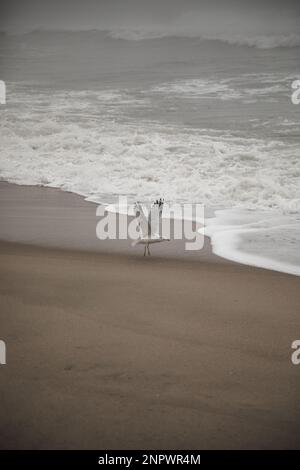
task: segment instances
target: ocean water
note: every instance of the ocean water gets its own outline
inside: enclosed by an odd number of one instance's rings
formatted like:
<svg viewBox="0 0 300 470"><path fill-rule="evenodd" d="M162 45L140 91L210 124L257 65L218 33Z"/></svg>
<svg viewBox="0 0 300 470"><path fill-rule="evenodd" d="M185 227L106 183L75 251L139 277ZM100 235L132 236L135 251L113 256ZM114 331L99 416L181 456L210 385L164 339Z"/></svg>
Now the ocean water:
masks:
<svg viewBox="0 0 300 470"><path fill-rule="evenodd" d="M170 202L198 202L216 210L215 217L207 220L206 234L211 236L214 251L219 255L242 262L300 275L300 216L300 163L299 120L300 106L292 103L292 81L299 79L300 49L297 38L203 38L121 31L34 32L0 35L0 78L7 84L7 104L0 107L0 179L22 184L51 186L78 193L96 202L114 203L119 195L127 195L130 201L163 197Z"/></svg>

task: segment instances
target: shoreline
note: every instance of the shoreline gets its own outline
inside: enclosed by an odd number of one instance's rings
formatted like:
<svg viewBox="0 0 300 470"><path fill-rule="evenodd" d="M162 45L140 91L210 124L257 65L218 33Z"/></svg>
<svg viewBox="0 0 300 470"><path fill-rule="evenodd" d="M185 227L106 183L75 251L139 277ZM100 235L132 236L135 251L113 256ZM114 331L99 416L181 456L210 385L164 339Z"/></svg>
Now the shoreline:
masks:
<svg viewBox="0 0 300 470"><path fill-rule="evenodd" d="M96 227L100 218L95 215L98 204L88 201L82 196L59 189L40 186L27 186L4 182L0 182L0 218L2 222L0 226L0 240L44 247L96 252L137 256L143 256L143 246L131 247L131 240L99 240L96 235ZM188 251L184 248L185 239L157 244L151 248L151 256L157 258L176 259L217 263L234 263L226 259L213 254L209 238L205 236L202 250Z"/></svg>
<svg viewBox="0 0 300 470"><path fill-rule="evenodd" d="M40 186L29 186L0 181L0 240L51 248L77 250L133 256L143 256L144 245L132 246L132 239L110 239L100 240L96 234L97 225L102 218L95 213L101 204L88 200L82 195L59 189ZM156 258L169 259L177 259L194 262L203 262L221 264L238 264L245 266L277 272L299 277L297 265L289 265L278 249L278 256L263 257L264 250L268 254L270 238L251 240L245 248L238 248L243 241L239 234L247 227L247 221L243 221L240 226L233 224L229 231L230 218L237 217L233 209L228 222L223 226L222 216L217 215L206 218L206 226L200 231L203 242L203 248L189 251L185 249L185 243L191 243L186 238L179 240L173 238L174 225L171 221L171 241L151 245L151 256ZM127 216L116 213L117 229L119 224ZM253 223L253 216L250 212L246 217L249 224ZM291 231L290 242L295 246L295 240ZM125 225L133 220L133 216L128 216ZM294 256L295 261L299 257L295 251ZM280 236L276 242L280 243Z"/></svg>

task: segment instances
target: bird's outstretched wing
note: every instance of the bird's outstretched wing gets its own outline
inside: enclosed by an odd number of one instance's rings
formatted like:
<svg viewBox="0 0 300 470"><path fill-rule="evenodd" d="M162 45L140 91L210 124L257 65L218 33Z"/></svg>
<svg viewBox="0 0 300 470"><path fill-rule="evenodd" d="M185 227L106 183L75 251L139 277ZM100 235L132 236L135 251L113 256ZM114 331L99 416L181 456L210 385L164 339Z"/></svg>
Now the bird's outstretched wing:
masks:
<svg viewBox="0 0 300 470"><path fill-rule="evenodd" d="M163 206L164 203L162 201L160 202L156 202L152 204L149 216L149 222L151 238L155 238L160 236L160 221L162 216Z"/></svg>
<svg viewBox="0 0 300 470"><path fill-rule="evenodd" d="M150 237L151 233L150 225L149 224L148 215L145 214L143 207L140 203L136 203L135 206L135 214L138 224L139 229L141 236L141 238L146 238Z"/></svg>

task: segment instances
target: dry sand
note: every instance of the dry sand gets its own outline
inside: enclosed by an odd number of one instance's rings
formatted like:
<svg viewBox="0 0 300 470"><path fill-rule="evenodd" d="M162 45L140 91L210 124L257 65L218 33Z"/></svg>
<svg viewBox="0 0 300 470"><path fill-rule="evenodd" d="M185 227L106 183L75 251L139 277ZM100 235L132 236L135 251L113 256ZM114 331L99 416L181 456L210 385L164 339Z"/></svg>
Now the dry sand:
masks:
<svg viewBox="0 0 300 470"><path fill-rule="evenodd" d="M217 258L204 254L198 262L181 259L146 258L121 254L112 254L74 249L75 234L69 250L44 246L39 247L4 241L0 242L0 336L7 344L7 364L0 367L0 447L6 449L86 448L109 449L133 449L296 448L300 448L300 367L291 363L291 342L300 338L299 302L300 298L299 278L231 263L215 262ZM5 239L18 227L18 242L31 231L34 238L40 229L29 228L28 217L34 218L36 206L23 199L23 211L27 216L24 223L16 214L19 188L2 184L1 221L10 219L11 228L0 228L0 238ZM76 204L70 195L60 196L67 203L71 200L84 228L84 201ZM49 227L49 199L46 195L37 201ZM73 223L62 216L62 225ZM22 188L23 194L27 192L32 194L32 188ZM58 225L56 234L63 230Z"/></svg>

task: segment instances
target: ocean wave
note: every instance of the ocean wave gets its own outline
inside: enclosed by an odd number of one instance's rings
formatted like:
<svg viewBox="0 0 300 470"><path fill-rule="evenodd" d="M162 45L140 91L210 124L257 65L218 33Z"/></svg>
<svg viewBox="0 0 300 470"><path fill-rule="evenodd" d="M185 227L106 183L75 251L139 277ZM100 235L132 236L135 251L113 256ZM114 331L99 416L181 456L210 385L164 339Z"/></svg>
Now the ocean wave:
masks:
<svg viewBox="0 0 300 470"><path fill-rule="evenodd" d="M234 35L219 35L201 34L201 32L196 31L180 30L180 28L175 28L167 30L127 29L116 29L108 31L108 33L112 38L136 41L172 37L197 39L218 41L232 45L255 47L261 49L270 49L280 47L295 47L300 46L300 35L296 33L271 35L263 35L249 36L233 34Z"/></svg>
<svg viewBox="0 0 300 470"><path fill-rule="evenodd" d="M295 32L286 34L253 35L235 34L214 34L202 33L197 29L192 29L181 27L177 25L173 27L158 28L115 28L111 29L95 28L88 27L76 29L71 27L67 28L51 29L49 28L19 29L1 30L0 34L7 35L40 34L46 33L51 34L67 33L72 34L80 33L93 34L103 34L111 38L119 40L136 41L173 38L192 39L198 39L204 41L216 41L231 45L253 47L260 49L287 48L300 47L300 34Z"/></svg>
<svg viewBox="0 0 300 470"><path fill-rule="evenodd" d="M242 96L240 92L232 87L224 80L217 81L202 79L189 79L185 80L179 80L171 82L163 83L152 88L153 93L174 94L184 96L196 97L194 96L210 98L216 97L222 100L237 99Z"/></svg>
<svg viewBox="0 0 300 470"><path fill-rule="evenodd" d="M237 35L229 36L206 36L206 39L215 40L219 41L233 45L255 47L259 49L270 49L282 47L285 48L300 47L300 34L288 34L286 35L272 35L266 36L262 35L256 36L241 36Z"/></svg>
<svg viewBox="0 0 300 470"><path fill-rule="evenodd" d="M298 145L277 140L234 136L229 131L202 130L128 117L128 111L146 103L147 98L133 96L121 90L102 91L66 92L31 94L26 91L11 92L10 106L2 116L0 130L1 143L0 162L0 175L2 179L24 184L38 184L56 187L99 199L104 195L112 198L121 194L145 200L161 195L170 201L193 202L198 201L211 206L263 208L275 208L285 211L300 211L300 169L298 155Z"/></svg>
<svg viewBox="0 0 300 470"><path fill-rule="evenodd" d="M213 251L217 255L230 260L244 264L269 269L300 276L300 257L298 248L300 245L300 217L287 215L274 211L261 211L257 210L253 211L236 209L228 209L224 210L217 210L214 217L206 219L204 228L200 229L199 232L210 237Z"/></svg>
<svg viewBox="0 0 300 470"><path fill-rule="evenodd" d="M281 74L265 74L261 74L249 75L249 74L228 78L216 80L210 79L195 79L175 80L171 82L162 83L153 87L151 91L155 93L161 93L165 95L173 94L182 97L216 98L222 100L250 99L255 98L259 99L272 97L273 98L283 94L289 94L292 81L292 77Z"/></svg>

